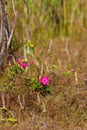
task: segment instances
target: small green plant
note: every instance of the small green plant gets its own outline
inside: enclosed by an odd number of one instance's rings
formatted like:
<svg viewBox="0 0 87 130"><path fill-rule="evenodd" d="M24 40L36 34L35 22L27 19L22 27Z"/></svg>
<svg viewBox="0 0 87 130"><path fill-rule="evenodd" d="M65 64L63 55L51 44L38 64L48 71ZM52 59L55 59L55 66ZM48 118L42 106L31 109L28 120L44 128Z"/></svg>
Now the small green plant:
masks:
<svg viewBox="0 0 87 130"><path fill-rule="evenodd" d="M8 81L10 82L5 84L5 88L6 92L10 92L11 88L12 84L13 86L13 81Z"/></svg>
<svg viewBox="0 0 87 130"><path fill-rule="evenodd" d="M19 63L15 63L11 68L11 72L12 71L18 74L21 72L21 67L17 64Z"/></svg>
<svg viewBox="0 0 87 130"><path fill-rule="evenodd" d="M12 38L10 46L13 51L15 50L16 46L16 42L15 38Z"/></svg>
<svg viewBox="0 0 87 130"><path fill-rule="evenodd" d="M38 92L42 95L45 95L50 93L51 89L50 91L50 88L48 84L44 84L44 86L41 82L41 79L40 82L35 79L36 78L31 78L30 80L30 84L31 90L36 91L34 92ZM44 80L44 82L45 82L45 81Z"/></svg>
<svg viewBox="0 0 87 130"><path fill-rule="evenodd" d="M68 70L63 74L67 77L69 77L71 74L70 70Z"/></svg>
<svg viewBox="0 0 87 130"><path fill-rule="evenodd" d="M15 119L11 114L10 111L6 108L4 108L0 107L0 111L3 111L3 113L6 113L7 117L4 118L4 122L7 122L15 124L19 122L18 121L16 117ZM1 117L1 120L3 120L3 117Z"/></svg>
<svg viewBox="0 0 87 130"><path fill-rule="evenodd" d="M16 63L15 61L15 63L11 68L10 70L12 75L12 73L14 74L17 73L15 74L20 74L22 72L26 72L26 68L28 68L28 64L27 63L23 63L19 58ZM9 74L9 76L10 76L10 75Z"/></svg>
<svg viewBox="0 0 87 130"><path fill-rule="evenodd" d="M57 68L57 66L56 65L52 65L52 70L56 70Z"/></svg>
<svg viewBox="0 0 87 130"><path fill-rule="evenodd" d="M33 55L35 46L34 45L32 42L33 41L28 40L30 41L28 41L25 43L25 47L27 52L28 53L32 55Z"/></svg>
<svg viewBox="0 0 87 130"><path fill-rule="evenodd" d="M46 46L46 45L43 41L41 44L42 49L43 48L47 47Z"/></svg>

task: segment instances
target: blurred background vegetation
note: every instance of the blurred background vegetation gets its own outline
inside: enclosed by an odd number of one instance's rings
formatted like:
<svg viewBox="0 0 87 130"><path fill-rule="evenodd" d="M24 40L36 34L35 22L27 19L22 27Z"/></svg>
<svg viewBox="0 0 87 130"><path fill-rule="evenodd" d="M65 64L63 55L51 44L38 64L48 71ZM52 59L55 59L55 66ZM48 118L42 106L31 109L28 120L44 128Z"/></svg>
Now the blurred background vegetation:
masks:
<svg viewBox="0 0 87 130"><path fill-rule="evenodd" d="M87 33L87 12L86 14L87 8L87 1L85 0L45 0L18 0L13 2L15 2L15 8L18 14L18 16L14 33L14 38L17 43L16 49L17 47L18 49L20 45L24 44L27 40L31 39L34 43L37 43L37 41L42 42L43 42L48 38L52 38L57 36L62 37L72 37L77 36L77 38L80 38L82 35L83 31L86 31ZM12 5L11 1L8 1L7 8L7 12L11 23L11 25L14 18L13 12L12 9Z"/></svg>

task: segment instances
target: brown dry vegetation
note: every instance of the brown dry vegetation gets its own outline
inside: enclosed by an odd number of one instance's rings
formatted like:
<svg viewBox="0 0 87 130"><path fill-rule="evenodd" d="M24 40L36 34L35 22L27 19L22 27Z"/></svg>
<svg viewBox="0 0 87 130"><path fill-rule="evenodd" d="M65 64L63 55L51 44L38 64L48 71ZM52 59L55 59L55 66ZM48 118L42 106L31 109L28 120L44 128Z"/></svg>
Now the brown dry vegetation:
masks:
<svg viewBox="0 0 87 130"><path fill-rule="evenodd" d="M61 5L61 1L53 0L41 0L37 1L35 0L31 1L27 1L27 5L29 10L27 10L26 5L24 1L18 0L20 1L15 1L15 10L17 11L18 15L14 32L13 37L10 48L8 51L10 57L6 61L2 69L0 67L0 130L87 130L87 34L86 36L87 30L87 18L86 14L87 6L86 8L87 3L86 0L82 1L78 0L79 1L73 0L65 0L64 6ZM35 48L33 55L27 53L27 58L29 63L33 60L34 64L29 64L29 66L28 71L15 72L17 71L11 68L13 67L18 57L24 60L24 53L23 48L26 44L30 40L33 44ZM50 81L49 85L52 91L48 94L41 95L31 89L30 82L30 78L34 77L38 80L41 75L48 75ZM8 1L7 12L12 25L14 17L13 14L11 1ZM71 72L72 69L76 72ZM5 105L5 108L2 107Z"/></svg>
<svg viewBox="0 0 87 130"><path fill-rule="evenodd" d="M48 52L48 51L50 40L47 40L46 46L41 48L41 46L40 45L35 47L35 53L33 61L34 60L35 62L36 56L39 56L40 60L39 65L40 66L39 71L40 71L42 63L44 66L43 74L48 74L50 79L51 94L44 97L40 95L40 102L38 103L37 97L36 93L34 93L30 90L29 85L29 81L28 76L30 75L37 76L37 70L35 70L34 65L29 66L32 68L31 74L27 73L22 73L21 76L20 76L16 74L14 75L14 79L11 84L10 87L11 87L9 92L5 91L5 97L6 107L9 111L9 113L13 116L11 117L17 118L18 122L17 124L8 123L4 121L3 120L3 125L6 126L4 129L1 122L0 129L1 130L32 130L53 130L51 129L58 130L86 130L87 128L87 97L86 99L87 93L87 77L86 73L87 57L86 53L87 48L86 44L86 39L81 38L83 39L81 39L77 41L73 39L73 41L69 39L69 52L71 60L69 63L65 48L66 46L66 40L61 39L54 39L53 42L52 47L49 53ZM70 76L66 76L65 73L67 70L71 70L73 68L77 72L78 80L76 83L75 74L71 72ZM6 75L4 71L3 78L5 80L0 80L1 88L2 90L4 84L5 86L5 82L11 82ZM24 94L24 97L25 103L23 107L24 108L20 108L20 104L18 100L18 95L20 95L21 102ZM6 119L8 115L8 112L6 111L1 110L2 116L2 117ZM58 67L54 70L52 70L52 65L56 65ZM0 97L0 106L2 106L2 101ZM48 65L45 64L45 61L47 61ZM47 73L47 65L49 70ZM42 51L43 53L44 54L40 55ZM46 109L45 111L43 110Z"/></svg>

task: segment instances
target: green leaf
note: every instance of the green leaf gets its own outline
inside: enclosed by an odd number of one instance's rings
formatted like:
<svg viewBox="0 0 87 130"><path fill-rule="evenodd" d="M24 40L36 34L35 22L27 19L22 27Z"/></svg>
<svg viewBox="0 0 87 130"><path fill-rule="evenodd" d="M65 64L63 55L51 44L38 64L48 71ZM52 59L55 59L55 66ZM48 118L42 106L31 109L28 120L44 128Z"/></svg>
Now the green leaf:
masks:
<svg viewBox="0 0 87 130"><path fill-rule="evenodd" d="M16 118L7 118L6 121L13 122L13 123L17 123L18 122Z"/></svg>
<svg viewBox="0 0 87 130"><path fill-rule="evenodd" d="M29 48L29 52L32 56L34 53L34 48Z"/></svg>
<svg viewBox="0 0 87 130"><path fill-rule="evenodd" d="M38 87L37 86L36 84L32 84L31 88L34 90Z"/></svg>
<svg viewBox="0 0 87 130"><path fill-rule="evenodd" d="M34 49L34 45L30 40L25 43L25 47L29 47L33 49Z"/></svg>
<svg viewBox="0 0 87 130"><path fill-rule="evenodd" d="M67 70L64 75L68 77L69 75L70 77L71 72L68 70Z"/></svg>
<svg viewBox="0 0 87 130"><path fill-rule="evenodd" d="M46 90L48 92L52 91L51 90L50 87L47 87Z"/></svg>
<svg viewBox="0 0 87 130"><path fill-rule="evenodd" d="M10 86L8 84L5 88L8 93L10 90Z"/></svg>
<svg viewBox="0 0 87 130"><path fill-rule="evenodd" d="M43 48L47 46L46 45L43 41L41 44L41 48L42 46Z"/></svg>
<svg viewBox="0 0 87 130"><path fill-rule="evenodd" d="M3 110L8 111L7 108L0 107L0 110Z"/></svg>
<svg viewBox="0 0 87 130"><path fill-rule="evenodd" d="M55 70L57 69L57 66L56 65L52 65L52 69Z"/></svg>

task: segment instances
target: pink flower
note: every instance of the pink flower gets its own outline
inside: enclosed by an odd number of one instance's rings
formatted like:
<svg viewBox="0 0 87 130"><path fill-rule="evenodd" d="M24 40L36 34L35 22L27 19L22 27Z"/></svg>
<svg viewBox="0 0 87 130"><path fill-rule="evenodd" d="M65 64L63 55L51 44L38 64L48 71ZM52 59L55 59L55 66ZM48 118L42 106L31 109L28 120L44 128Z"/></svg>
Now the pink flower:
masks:
<svg viewBox="0 0 87 130"><path fill-rule="evenodd" d="M75 70L73 69L71 69L71 73L75 73Z"/></svg>
<svg viewBox="0 0 87 130"><path fill-rule="evenodd" d="M23 63L19 58L17 61L17 63L21 66L19 67L27 68L28 66L28 64L27 63Z"/></svg>
<svg viewBox="0 0 87 130"><path fill-rule="evenodd" d="M20 64L22 63L20 59L17 59L17 63Z"/></svg>
<svg viewBox="0 0 87 130"><path fill-rule="evenodd" d="M28 64L24 63L20 63L20 66L24 68L28 68Z"/></svg>
<svg viewBox="0 0 87 130"><path fill-rule="evenodd" d="M42 76L40 79L40 83L45 86L46 85L50 84L49 83L49 78L46 76Z"/></svg>

